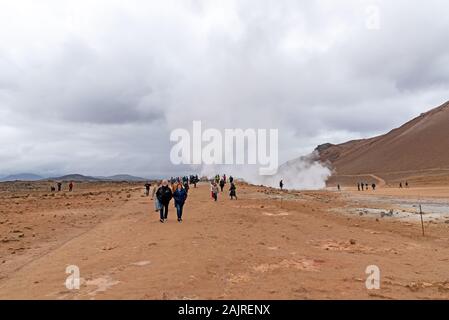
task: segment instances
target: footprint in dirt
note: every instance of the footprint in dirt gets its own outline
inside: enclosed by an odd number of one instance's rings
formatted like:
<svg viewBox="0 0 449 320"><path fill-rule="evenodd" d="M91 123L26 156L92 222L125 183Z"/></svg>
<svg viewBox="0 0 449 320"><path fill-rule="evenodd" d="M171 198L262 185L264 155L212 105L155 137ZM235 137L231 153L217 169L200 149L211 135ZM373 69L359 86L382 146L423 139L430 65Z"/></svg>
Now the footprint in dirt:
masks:
<svg viewBox="0 0 449 320"><path fill-rule="evenodd" d="M284 216L289 216L289 213L287 212L272 213L268 212L263 212L262 215L267 216L277 217Z"/></svg>
<svg viewBox="0 0 449 320"><path fill-rule="evenodd" d="M116 285L120 283L120 281L114 280L109 276L104 276L106 277L101 277L91 280L87 280L86 283L87 286L94 286L98 287L94 290L88 293L88 295L93 296L101 292L104 292L111 288L111 287Z"/></svg>
<svg viewBox="0 0 449 320"><path fill-rule="evenodd" d="M150 264L152 262L148 261L141 261L137 262L131 263L131 265L136 266L146 266Z"/></svg>
<svg viewBox="0 0 449 320"><path fill-rule="evenodd" d="M278 263L273 263L271 264L267 263L259 265L254 267L254 271L262 273L273 271L280 269L294 269L303 271L307 271L316 272L320 270L320 265L324 262L322 261L313 259L304 258L300 259L290 260L285 259Z"/></svg>
<svg viewBox="0 0 449 320"><path fill-rule="evenodd" d="M243 273L239 274L230 274L230 275L227 281L232 284L235 284L248 282L252 279L251 278L248 273Z"/></svg>

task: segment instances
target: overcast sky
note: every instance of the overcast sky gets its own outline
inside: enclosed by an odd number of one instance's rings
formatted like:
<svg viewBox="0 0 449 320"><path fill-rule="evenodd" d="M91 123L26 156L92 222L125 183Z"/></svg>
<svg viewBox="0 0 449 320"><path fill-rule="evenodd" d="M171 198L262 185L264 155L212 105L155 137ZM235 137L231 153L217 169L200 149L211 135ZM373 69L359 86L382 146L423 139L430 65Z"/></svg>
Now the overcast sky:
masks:
<svg viewBox="0 0 449 320"><path fill-rule="evenodd" d="M204 126L214 128L279 128L280 162L309 153L319 144L326 142L336 143L386 132L427 110L449 100L449 3L443 0L413 1L409 0L369 1L358 0L234 1L148 1L116 0L94 1L0 0L0 175L23 172L33 172L46 175L72 173L99 175L126 173L145 176L170 174L180 169L172 166L169 159L170 131L178 127L191 128L193 120L202 120Z"/></svg>

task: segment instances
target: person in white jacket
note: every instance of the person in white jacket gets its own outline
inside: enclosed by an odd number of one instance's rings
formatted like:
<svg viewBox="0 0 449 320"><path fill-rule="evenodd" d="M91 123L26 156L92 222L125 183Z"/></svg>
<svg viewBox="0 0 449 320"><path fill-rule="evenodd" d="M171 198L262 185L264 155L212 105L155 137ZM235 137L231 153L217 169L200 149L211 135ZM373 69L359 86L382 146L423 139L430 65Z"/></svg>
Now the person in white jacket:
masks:
<svg viewBox="0 0 449 320"><path fill-rule="evenodd" d="M218 185L214 182L212 182L211 185L211 192L212 198L216 201L218 200L218 196L219 190Z"/></svg>
<svg viewBox="0 0 449 320"><path fill-rule="evenodd" d="M161 207L161 205L159 201L156 196L155 196L158 189L161 185L161 181L159 181L156 186L156 184L155 184L152 191L152 195L151 199L154 200L154 210L157 212L159 212Z"/></svg>

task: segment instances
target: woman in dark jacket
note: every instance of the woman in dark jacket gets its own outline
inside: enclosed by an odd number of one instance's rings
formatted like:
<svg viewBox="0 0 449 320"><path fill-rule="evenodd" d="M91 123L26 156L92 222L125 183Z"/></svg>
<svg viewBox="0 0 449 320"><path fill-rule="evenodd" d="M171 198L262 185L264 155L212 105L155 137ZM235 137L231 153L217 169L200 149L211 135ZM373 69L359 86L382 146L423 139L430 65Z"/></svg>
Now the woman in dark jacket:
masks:
<svg viewBox="0 0 449 320"><path fill-rule="evenodd" d="M185 188L183 188L182 184L178 184L177 188L173 195L174 200L176 209L177 209L178 222L182 222L182 219L183 207L187 197L187 192Z"/></svg>
<svg viewBox="0 0 449 320"><path fill-rule="evenodd" d="M236 187L234 183L231 183L230 190L229 188L230 192L230 196L232 201L233 200L234 196L237 201L236 191Z"/></svg>
<svg viewBox="0 0 449 320"><path fill-rule="evenodd" d="M156 195L157 198L161 205L160 212L160 222L163 223L168 220L168 207L173 195L172 191L168 185L168 181L164 180L161 187L157 190Z"/></svg>

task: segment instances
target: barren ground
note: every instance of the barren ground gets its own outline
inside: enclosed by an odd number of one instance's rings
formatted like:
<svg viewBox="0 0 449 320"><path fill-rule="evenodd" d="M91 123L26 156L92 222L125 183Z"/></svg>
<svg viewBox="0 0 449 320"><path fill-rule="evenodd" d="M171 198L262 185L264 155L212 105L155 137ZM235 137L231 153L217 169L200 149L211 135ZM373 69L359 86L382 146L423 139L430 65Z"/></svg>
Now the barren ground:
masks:
<svg viewBox="0 0 449 320"><path fill-rule="evenodd" d="M76 184L74 192L50 193L44 183L0 183L0 299L7 299L309 299L449 299L449 225L444 218L430 220L424 214L426 235L422 237L420 220L357 213L360 208L380 208L387 211L391 199L393 211L401 211L400 201L438 201L443 208L449 201L449 187L428 187L404 189L384 188L362 194L352 189L340 193L335 191L281 192L267 188L237 184L239 200L233 202L224 194L216 204L210 199L209 188L205 183L190 191L182 224L177 223L175 211L171 204L168 223L160 224L150 198L143 196L143 187L139 184L115 183L90 183ZM378 265L381 271L381 290L368 291L365 286L365 268L370 265ZM82 280L80 290L68 290L65 286L67 265L78 265Z"/></svg>

